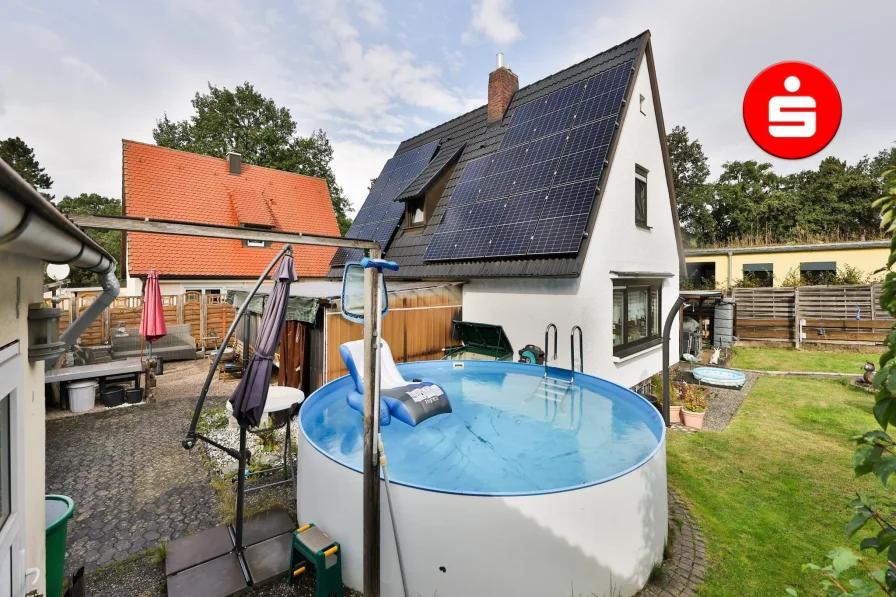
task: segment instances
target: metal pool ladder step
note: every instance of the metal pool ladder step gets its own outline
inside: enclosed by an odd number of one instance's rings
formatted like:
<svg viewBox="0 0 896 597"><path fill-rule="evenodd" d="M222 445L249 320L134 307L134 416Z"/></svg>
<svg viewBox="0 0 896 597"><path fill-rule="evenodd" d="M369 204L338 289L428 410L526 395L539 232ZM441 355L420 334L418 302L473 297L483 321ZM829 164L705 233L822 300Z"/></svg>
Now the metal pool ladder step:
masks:
<svg viewBox="0 0 896 597"><path fill-rule="evenodd" d="M566 379L560 379L552 377L543 377L539 385L536 389L535 394L547 400L557 402L562 402L573 386L573 381Z"/></svg>

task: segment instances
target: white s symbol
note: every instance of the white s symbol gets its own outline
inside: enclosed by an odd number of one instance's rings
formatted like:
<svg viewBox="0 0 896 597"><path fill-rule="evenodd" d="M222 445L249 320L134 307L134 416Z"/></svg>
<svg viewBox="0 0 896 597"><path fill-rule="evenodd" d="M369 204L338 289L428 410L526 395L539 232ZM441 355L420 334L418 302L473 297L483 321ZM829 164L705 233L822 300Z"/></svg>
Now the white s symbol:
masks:
<svg viewBox="0 0 896 597"><path fill-rule="evenodd" d="M775 96L769 100L769 132L771 136L779 138L803 138L812 137L816 131L816 100L809 96ZM793 93L799 90L800 82L796 76L789 76L784 83L785 89L789 92ZM770 123L787 123L782 125L776 126ZM794 111L791 109L804 109Z"/></svg>

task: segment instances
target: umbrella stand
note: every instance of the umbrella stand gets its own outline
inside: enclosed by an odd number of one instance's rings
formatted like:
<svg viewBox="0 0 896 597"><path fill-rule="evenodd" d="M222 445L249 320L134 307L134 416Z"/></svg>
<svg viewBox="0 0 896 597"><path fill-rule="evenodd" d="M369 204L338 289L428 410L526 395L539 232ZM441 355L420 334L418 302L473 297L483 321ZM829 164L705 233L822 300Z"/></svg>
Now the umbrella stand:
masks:
<svg viewBox="0 0 896 597"><path fill-rule="evenodd" d="M218 350L209 370L196 405L190 427L181 443L187 451L195 446L197 440L201 440L225 452L239 462L237 485L237 500L234 527L234 549L246 583L250 585L252 581L245 559L243 541L243 524L245 481L245 473L247 457L247 430L245 425L240 426L239 451L222 445L201 434L196 431L202 409L215 373L224 353L224 350ZM231 325L223 339L222 346L228 346L237 326L247 311L250 302L276 265L286 255L292 255L292 246L287 244L282 248L263 272L237 312ZM244 345L244 361L249 346Z"/></svg>

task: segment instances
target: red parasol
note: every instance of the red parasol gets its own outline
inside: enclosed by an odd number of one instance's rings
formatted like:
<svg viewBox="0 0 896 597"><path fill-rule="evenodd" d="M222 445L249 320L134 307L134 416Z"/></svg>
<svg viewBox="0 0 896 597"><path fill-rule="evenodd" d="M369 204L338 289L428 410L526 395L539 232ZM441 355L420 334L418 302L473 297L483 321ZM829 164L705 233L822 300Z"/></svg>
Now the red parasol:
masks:
<svg viewBox="0 0 896 597"><path fill-rule="evenodd" d="M165 322L157 272L154 268L147 276L144 292L144 298L143 311L139 331L140 335L147 341L151 343L163 337L167 334L167 330ZM151 353L151 344L150 345L150 355Z"/></svg>

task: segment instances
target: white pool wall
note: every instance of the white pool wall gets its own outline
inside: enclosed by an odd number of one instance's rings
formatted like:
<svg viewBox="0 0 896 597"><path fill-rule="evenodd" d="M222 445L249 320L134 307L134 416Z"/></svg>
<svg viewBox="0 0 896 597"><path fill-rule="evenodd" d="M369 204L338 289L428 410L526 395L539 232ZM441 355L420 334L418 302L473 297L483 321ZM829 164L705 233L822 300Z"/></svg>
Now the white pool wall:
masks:
<svg viewBox="0 0 896 597"><path fill-rule="evenodd" d="M665 438L656 452L638 467L612 480L574 490L529 496L471 496L436 492L395 484L391 488L410 595L449 597L512 595L516 597L541 597L577 595L629 597L643 587L654 564L662 560L668 525ZM299 433L297 508L299 524L314 523L341 544L343 556L343 582L360 592L363 582L363 541L362 474L339 464L311 445L303 433ZM403 597L384 484L381 484L381 576L383 597Z"/></svg>

